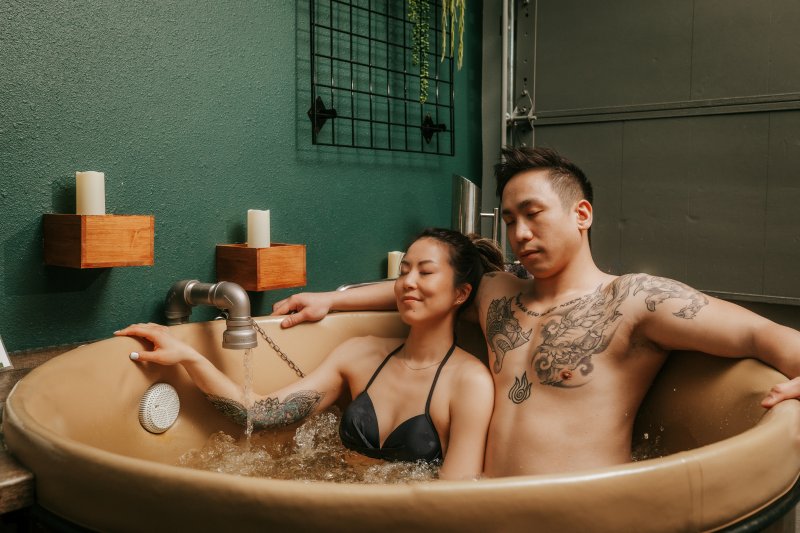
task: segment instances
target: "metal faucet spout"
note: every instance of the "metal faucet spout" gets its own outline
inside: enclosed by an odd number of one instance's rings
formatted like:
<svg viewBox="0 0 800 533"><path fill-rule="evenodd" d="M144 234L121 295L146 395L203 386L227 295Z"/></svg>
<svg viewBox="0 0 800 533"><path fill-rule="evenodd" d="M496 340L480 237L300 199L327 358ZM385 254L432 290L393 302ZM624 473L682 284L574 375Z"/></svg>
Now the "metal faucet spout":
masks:
<svg viewBox="0 0 800 533"><path fill-rule="evenodd" d="M165 303L165 312L168 324L173 325L187 322L191 314L192 307L196 305L208 305L227 311L228 316L226 320L227 328L223 334L223 347L231 349L242 349L253 348L257 346L257 336L252 324L249 297L244 289L235 283L223 281L214 284L202 283L197 280L181 280L172 285L167 295Z"/></svg>

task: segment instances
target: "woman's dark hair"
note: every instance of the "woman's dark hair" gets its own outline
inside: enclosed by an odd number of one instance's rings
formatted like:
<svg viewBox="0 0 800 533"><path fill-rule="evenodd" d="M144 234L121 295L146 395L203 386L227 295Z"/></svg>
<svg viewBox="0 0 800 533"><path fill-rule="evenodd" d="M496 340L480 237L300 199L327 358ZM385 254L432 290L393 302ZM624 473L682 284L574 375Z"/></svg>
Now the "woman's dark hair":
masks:
<svg viewBox="0 0 800 533"><path fill-rule="evenodd" d="M468 298L459 308L459 312L469 306L476 296L481 279L485 273L495 271L502 271L504 267L503 253L494 241L475 234L465 235L459 231L442 228L426 228L414 239L414 243L421 238L432 238L448 246L450 263L454 270L455 276L454 282L456 286L466 283L471 284L472 290Z"/></svg>

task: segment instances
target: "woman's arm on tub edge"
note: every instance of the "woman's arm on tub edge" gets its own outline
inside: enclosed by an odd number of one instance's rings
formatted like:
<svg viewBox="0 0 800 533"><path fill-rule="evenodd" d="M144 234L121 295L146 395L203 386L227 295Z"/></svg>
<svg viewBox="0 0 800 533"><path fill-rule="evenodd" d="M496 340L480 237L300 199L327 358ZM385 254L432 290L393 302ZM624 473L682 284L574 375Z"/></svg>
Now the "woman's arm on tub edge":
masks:
<svg viewBox="0 0 800 533"><path fill-rule="evenodd" d="M394 280L341 291L317 292L302 292L275 303L272 307L272 316L279 315L288 315L281 323L281 328L289 328L303 322L316 322L332 311L381 311L397 309L397 302L394 296Z"/></svg>
<svg viewBox="0 0 800 533"><path fill-rule="evenodd" d="M321 320L331 311L388 310L397 310L397 304L394 292L394 280L387 281L340 291L297 293L274 304L271 316L282 315L288 315L281 323L281 328L289 328L306 321L315 322ZM461 317L471 322L478 322L478 315L476 307L473 303L469 308L465 309Z"/></svg>
<svg viewBox="0 0 800 533"><path fill-rule="evenodd" d="M165 365L181 364L187 372L194 383L207 397L217 409L237 423L245 425L249 409L255 427L261 429L288 425L329 407L338 397L345 382L340 368L343 353L347 353L345 344L336 349L312 372L303 378L267 395L253 394L253 402L246 409L242 387L234 382L194 348L172 336L167 327L156 324L136 324L114 333L118 335L135 336L146 338L155 345L153 350L132 353L130 358L138 362L150 362Z"/></svg>
<svg viewBox="0 0 800 533"><path fill-rule="evenodd" d="M396 310L396 301L394 293L394 280L340 291L298 293L278 302L273 305L273 315L288 315L281 323L281 327L288 328L303 322L310 321L314 322L322 319L331 311L372 310Z"/></svg>

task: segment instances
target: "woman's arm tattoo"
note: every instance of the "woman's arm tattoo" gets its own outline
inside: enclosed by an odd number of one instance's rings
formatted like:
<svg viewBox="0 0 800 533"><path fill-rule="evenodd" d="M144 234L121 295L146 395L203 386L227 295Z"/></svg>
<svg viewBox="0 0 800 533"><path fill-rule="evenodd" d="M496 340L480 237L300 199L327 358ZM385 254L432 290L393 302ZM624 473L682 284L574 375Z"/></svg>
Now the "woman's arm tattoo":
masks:
<svg viewBox="0 0 800 533"><path fill-rule="evenodd" d="M288 395L282 402L272 396L256 401L249 410L255 429L263 429L283 427L303 419L312 414L325 395L321 392L310 390L303 390ZM245 425L247 421L247 410L242 404L231 399L208 394L207 398L214 406L226 416L238 424Z"/></svg>

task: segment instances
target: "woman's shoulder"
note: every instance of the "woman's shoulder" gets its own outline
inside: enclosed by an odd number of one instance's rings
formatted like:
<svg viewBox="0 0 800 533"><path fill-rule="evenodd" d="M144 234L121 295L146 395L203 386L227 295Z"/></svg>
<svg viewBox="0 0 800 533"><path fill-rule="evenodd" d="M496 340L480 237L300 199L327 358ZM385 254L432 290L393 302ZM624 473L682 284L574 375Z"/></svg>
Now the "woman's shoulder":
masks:
<svg viewBox="0 0 800 533"><path fill-rule="evenodd" d="M338 345L334 352L341 357L360 357L366 354L385 354L402 344L403 339L372 336L351 337Z"/></svg>
<svg viewBox="0 0 800 533"><path fill-rule="evenodd" d="M457 347L453 354L454 371L453 380L457 389L474 390L479 390L488 389L493 391L493 379L489 370L481 361L472 354L462 349Z"/></svg>

